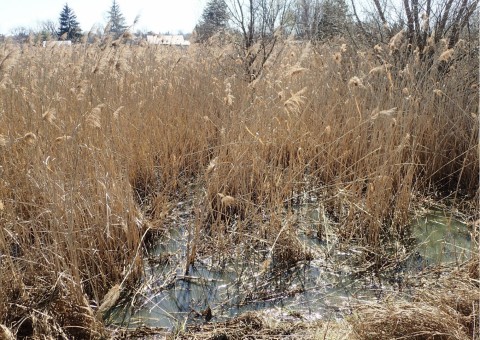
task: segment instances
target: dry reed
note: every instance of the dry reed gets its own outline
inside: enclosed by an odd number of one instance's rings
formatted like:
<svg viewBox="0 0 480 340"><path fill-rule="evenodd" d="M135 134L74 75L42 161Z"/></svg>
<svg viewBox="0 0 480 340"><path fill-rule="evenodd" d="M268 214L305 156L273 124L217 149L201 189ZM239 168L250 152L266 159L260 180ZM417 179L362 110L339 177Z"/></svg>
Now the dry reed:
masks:
<svg viewBox="0 0 480 340"><path fill-rule="evenodd" d="M306 189L325 198L326 216L337 223L337 232L342 242L359 244L373 250L380 265L390 244L401 241L407 232L411 207L417 203L415 194L474 197L478 189L478 121L469 112L478 112L476 67L470 54L458 60L442 54L434 57L455 64L456 72L445 72L416 63L413 55L399 63L396 57L404 39L402 31L390 41L391 56L376 70L368 55L382 52L381 47L358 55L346 46L339 48L284 45L252 87L244 81L244 68L214 46L192 47L185 51L152 46L129 46L106 41L69 48L42 48L7 45L2 50L0 104L0 200L5 208L0 211L1 292L0 323L16 334L35 338L48 333L55 337L96 336L104 332L90 305L100 314L118 300L118 282L124 282L121 289L132 290L142 276L142 247L153 230L161 230L168 204L183 200L194 183L198 190L196 222L187 266L193 264L198 254L212 252L217 258L233 256L243 243L250 242L252 251L270 251L273 262L287 267L309 258L295 240L295 225L280 221L285 210L300 202ZM451 336L460 336L465 329L447 322ZM424 307L424 316L430 318L433 310ZM398 305L381 310L399 312ZM436 96L432 89L442 89L442 97ZM50 105L41 116L45 101ZM91 333L76 333L80 328Z"/></svg>

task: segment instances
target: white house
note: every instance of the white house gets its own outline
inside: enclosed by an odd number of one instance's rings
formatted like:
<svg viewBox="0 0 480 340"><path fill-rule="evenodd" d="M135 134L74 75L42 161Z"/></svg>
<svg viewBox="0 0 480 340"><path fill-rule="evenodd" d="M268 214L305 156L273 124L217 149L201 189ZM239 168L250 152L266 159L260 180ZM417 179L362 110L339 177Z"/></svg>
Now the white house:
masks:
<svg viewBox="0 0 480 340"><path fill-rule="evenodd" d="M43 47L64 46L70 46L72 45L72 41L68 40L64 40L66 41L43 41L42 45Z"/></svg>
<svg viewBox="0 0 480 340"><path fill-rule="evenodd" d="M149 44L160 45L166 45L185 46L189 46L190 42L185 40L183 36L184 35L147 35L147 41Z"/></svg>

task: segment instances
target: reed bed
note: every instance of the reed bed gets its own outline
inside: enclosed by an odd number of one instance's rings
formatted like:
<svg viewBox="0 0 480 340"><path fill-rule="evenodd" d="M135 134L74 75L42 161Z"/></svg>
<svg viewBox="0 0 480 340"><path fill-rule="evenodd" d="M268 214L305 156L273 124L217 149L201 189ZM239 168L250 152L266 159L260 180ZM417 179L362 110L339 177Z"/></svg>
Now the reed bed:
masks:
<svg viewBox="0 0 480 340"><path fill-rule="evenodd" d="M304 200L306 193L318 196L329 220L336 224L339 237L347 244L356 243L370 250L378 269L382 267L392 246L408 236L411 211L424 197L451 198L455 204L470 200L474 209L466 213L473 222L479 196L478 120L478 57L473 46L463 45L446 54L439 45L431 63L421 62L414 53L400 57L385 45L359 52L339 41L326 47L284 43L272 55L258 79L246 83L241 60L235 58L230 47L193 46L186 50L159 46L136 46L105 42L43 48L26 44L19 46L8 42L0 45L0 275L0 325L19 337L38 337L48 334L58 338L96 338L104 335L103 311L133 289L142 277L144 245L163 228L171 205L194 194L196 223L192 228L186 272L199 254L214 253L219 263L245 249L244 257L261 254L259 261L267 260L286 267L309 258L295 242L295 224L288 219L288 209ZM252 247L241 248L248 241Z"/></svg>

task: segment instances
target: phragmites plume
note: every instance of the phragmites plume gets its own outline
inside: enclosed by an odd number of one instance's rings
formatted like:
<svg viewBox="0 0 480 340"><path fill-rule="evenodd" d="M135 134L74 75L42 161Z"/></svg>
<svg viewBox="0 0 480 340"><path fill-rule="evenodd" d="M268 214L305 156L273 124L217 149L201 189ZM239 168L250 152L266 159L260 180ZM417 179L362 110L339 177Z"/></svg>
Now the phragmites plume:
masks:
<svg viewBox="0 0 480 340"><path fill-rule="evenodd" d="M127 40L131 40L133 37L132 33L130 31L126 30L122 35L123 39Z"/></svg>
<svg viewBox="0 0 480 340"><path fill-rule="evenodd" d="M372 68L369 72L370 75L378 75L386 73L386 71L392 67L392 65L387 63L387 64L382 65Z"/></svg>
<svg viewBox="0 0 480 340"><path fill-rule="evenodd" d="M117 108L113 113L113 117L114 119L118 119L119 118L119 114L120 112L124 107L125 106L121 106Z"/></svg>
<svg viewBox="0 0 480 340"><path fill-rule="evenodd" d="M225 195L221 193L216 194L221 198L221 205L224 207L231 207L235 205L235 198L229 195Z"/></svg>
<svg viewBox="0 0 480 340"><path fill-rule="evenodd" d="M448 49L441 54L438 59L441 62L446 62L453 58L454 50L452 47L452 49Z"/></svg>
<svg viewBox="0 0 480 340"><path fill-rule="evenodd" d="M378 44L377 43L374 47L374 51L377 53L381 53L383 52L383 48Z"/></svg>
<svg viewBox="0 0 480 340"><path fill-rule="evenodd" d="M300 64L302 63L309 58L310 53L311 49L311 42L308 42L304 48L303 48L302 52L298 61L298 64Z"/></svg>
<svg viewBox="0 0 480 340"><path fill-rule="evenodd" d="M421 28L424 31L428 31L429 27L429 17L424 11L421 16L422 21Z"/></svg>
<svg viewBox="0 0 480 340"><path fill-rule="evenodd" d="M22 139L23 139L24 142L30 145L34 145L36 143L37 137L33 132L29 132L25 134Z"/></svg>
<svg viewBox="0 0 480 340"><path fill-rule="evenodd" d="M385 117L390 117L397 112L397 107L394 107L389 109L380 111L377 107L372 113L371 118L373 120L374 120L382 116Z"/></svg>
<svg viewBox="0 0 480 340"><path fill-rule="evenodd" d="M448 49L448 45L449 41L445 38L441 38L439 42L442 50L446 51Z"/></svg>
<svg viewBox="0 0 480 340"><path fill-rule="evenodd" d="M390 39L389 46L391 52L399 50L404 40L404 30L401 30Z"/></svg>
<svg viewBox="0 0 480 340"><path fill-rule="evenodd" d="M65 142L72 139L72 137L67 135L65 135L63 136L58 137L55 139L55 143L60 143Z"/></svg>
<svg viewBox="0 0 480 340"><path fill-rule="evenodd" d="M412 76L412 73L410 64L407 63L403 69L399 72L399 75L404 79Z"/></svg>
<svg viewBox="0 0 480 340"><path fill-rule="evenodd" d="M4 147L6 146L8 141L5 135L1 134L0 135L0 147Z"/></svg>
<svg viewBox="0 0 480 340"><path fill-rule="evenodd" d="M464 49L465 48L467 44L465 40L461 39L460 38L456 44L455 43L455 48L462 49Z"/></svg>
<svg viewBox="0 0 480 340"><path fill-rule="evenodd" d="M3 60L0 61L0 73L2 73L6 74L15 64L20 52L19 51L18 49L14 48L6 53L3 57Z"/></svg>
<svg viewBox="0 0 480 340"><path fill-rule="evenodd" d="M426 43L424 49L423 48L423 53L427 53L433 51L434 51L435 47L434 33L431 34L433 35L431 35L426 39Z"/></svg>
<svg viewBox="0 0 480 340"><path fill-rule="evenodd" d="M13 340L17 338L13 335L13 334L11 330L2 324L0 324L0 338L6 340ZM3 204L2 205L3 207Z"/></svg>
<svg viewBox="0 0 480 340"><path fill-rule="evenodd" d="M335 62L336 63L339 65L341 64L342 58L342 54L339 52L338 52L333 55L333 59Z"/></svg>
<svg viewBox="0 0 480 340"><path fill-rule="evenodd" d="M362 79L356 76L355 76L351 78L350 79L348 83L348 87L352 89L364 89L366 88L363 83Z"/></svg>
<svg viewBox="0 0 480 340"><path fill-rule="evenodd" d="M0 89L3 90L7 89L7 86L11 84L12 84L11 80L8 74L4 73L2 77L0 74Z"/></svg>
<svg viewBox="0 0 480 340"><path fill-rule="evenodd" d="M217 165L218 159L218 157L215 157L215 158L211 160L207 168L206 169L206 173L208 174L214 171Z"/></svg>
<svg viewBox="0 0 480 340"><path fill-rule="evenodd" d="M104 33L103 31L104 35L105 35L110 32L111 26L112 26L112 22L110 20L104 28Z"/></svg>
<svg viewBox="0 0 480 340"><path fill-rule="evenodd" d="M396 151L400 152L404 149L410 145L411 136L408 132L402 139L400 143L396 148Z"/></svg>
<svg viewBox="0 0 480 340"><path fill-rule="evenodd" d="M298 64L293 66L286 72L287 76L292 77L296 75L298 75L302 73L308 69L300 66Z"/></svg>
<svg viewBox="0 0 480 340"><path fill-rule="evenodd" d="M85 99L85 95L89 86L90 86L89 82L86 80L82 80L76 87L71 89L70 91L77 94L76 99L79 101L81 101Z"/></svg>
<svg viewBox="0 0 480 340"><path fill-rule="evenodd" d="M55 121L56 110L54 109L49 109L42 115L42 119L45 121L46 121L51 124L53 124L54 119Z"/></svg>
<svg viewBox="0 0 480 340"><path fill-rule="evenodd" d="M233 104L233 100L236 98L232 95L231 90L231 84L228 82L227 81L225 90L226 96L224 97L224 101L227 106L232 106Z"/></svg>
<svg viewBox="0 0 480 340"><path fill-rule="evenodd" d="M86 117L86 122L90 127L95 128L101 128L101 123L100 116L101 110L104 106L104 104L99 104L101 105L98 105L90 111Z"/></svg>
<svg viewBox="0 0 480 340"><path fill-rule="evenodd" d="M118 300L120 296L121 288L120 284L116 284L109 290L103 299L103 300L97 311L97 314L100 318L106 312L112 308Z"/></svg>
<svg viewBox="0 0 480 340"><path fill-rule="evenodd" d="M305 86L304 88L297 92L292 94L290 98L284 102L285 110L286 108L287 113L299 113L301 105L305 102L306 97L302 95L306 92L307 88Z"/></svg>

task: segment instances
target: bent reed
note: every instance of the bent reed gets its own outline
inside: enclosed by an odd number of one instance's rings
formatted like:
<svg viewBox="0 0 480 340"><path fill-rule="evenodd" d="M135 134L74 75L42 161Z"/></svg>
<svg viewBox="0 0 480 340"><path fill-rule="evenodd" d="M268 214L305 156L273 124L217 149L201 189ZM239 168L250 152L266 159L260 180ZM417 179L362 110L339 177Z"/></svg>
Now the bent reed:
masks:
<svg viewBox="0 0 480 340"><path fill-rule="evenodd" d="M292 240L296 226L285 217L285 211L302 201L306 192L318 197L328 219L334 222L340 241L367 248L378 271L390 260L390 251L407 236L413 208L421 204L425 198L450 199L454 205L471 201L470 219L479 203L478 115L478 58L470 45L443 52L440 46L429 64L413 53L400 56L386 45L358 51L340 41L324 46L298 45L285 41L272 55L260 76L248 84L244 79L242 64L230 56L228 47L192 46L186 50L160 46L133 46L100 42L69 47L0 44L0 288L0 325L18 337L97 338L108 336L103 317L106 309L133 290L142 277L144 249L155 234L167 227L165 220L170 205L196 194L195 236L191 241L188 268L198 254L212 252L219 262L234 256L242 243L252 242L278 265L291 266L310 257ZM362 336L368 338L370 328L357 322ZM398 311L403 305L382 308Z"/></svg>

